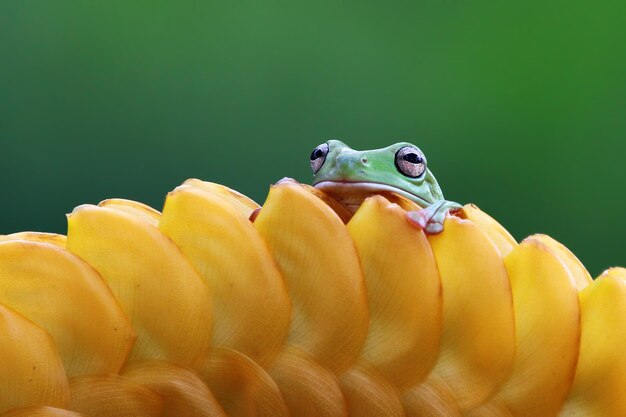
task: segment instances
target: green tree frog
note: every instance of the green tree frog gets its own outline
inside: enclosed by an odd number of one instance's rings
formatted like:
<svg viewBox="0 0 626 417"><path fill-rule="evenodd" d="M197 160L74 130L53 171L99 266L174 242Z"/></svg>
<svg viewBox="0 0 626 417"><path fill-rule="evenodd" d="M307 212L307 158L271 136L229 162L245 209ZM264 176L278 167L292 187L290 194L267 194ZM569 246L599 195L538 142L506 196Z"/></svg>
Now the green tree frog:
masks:
<svg viewBox="0 0 626 417"><path fill-rule="evenodd" d="M436 179L427 167L427 161L422 151L412 143L401 142L381 149L358 151L337 140L331 140L316 147L311 153L310 161L314 176L313 186L327 193L354 213L365 197L383 191L396 193L417 203L423 210L406 212L408 219L429 234L440 233L443 229L443 223L446 215L449 211L461 208L460 204L445 200Z"/></svg>

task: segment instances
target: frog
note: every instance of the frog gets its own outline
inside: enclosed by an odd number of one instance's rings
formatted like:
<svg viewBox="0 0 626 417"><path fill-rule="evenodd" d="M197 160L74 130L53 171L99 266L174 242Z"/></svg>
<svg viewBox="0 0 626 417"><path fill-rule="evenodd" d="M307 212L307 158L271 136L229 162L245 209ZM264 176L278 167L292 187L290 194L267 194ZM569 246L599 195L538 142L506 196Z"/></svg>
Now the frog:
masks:
<svg viewBox="0 0 626 417"><path fill-rule="evenodd" d="M416 145L408 142L399 142L383 148L363 151L355 150L339 140L329 140L314 148L310 156L310 163L313 174L313 187L325 192L338 201L354 214L366 196L384 192L393 192L414 202L422 209L406 211L408 221L428 234L438 234L444 230L444 221L447 215L462 208L461 204L445 200L440 186L428 167L425 155Z"/></svg>

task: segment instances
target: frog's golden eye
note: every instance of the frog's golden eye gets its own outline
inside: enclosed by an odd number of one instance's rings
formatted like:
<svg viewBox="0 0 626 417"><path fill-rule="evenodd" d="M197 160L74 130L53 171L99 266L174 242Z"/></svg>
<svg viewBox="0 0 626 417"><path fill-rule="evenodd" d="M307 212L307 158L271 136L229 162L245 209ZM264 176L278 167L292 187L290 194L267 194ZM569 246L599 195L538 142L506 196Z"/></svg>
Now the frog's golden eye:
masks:
<svg viewBox="0 0 626 417"><path fill-rule="evenodd" d="M420 177L426 171L426 160L421 150L413 146L405 146L397 151L395 158L395 163L397 168L402 174L412 178Z"/></svg>
<svg viewBox="0 0 626 417"><path fill-rule="evenodd" d="M315 148L312 152L310 158L310 163L314 174L317 173L322 166L325 161L327 155L329 151L329 147L327 143L323 143Z"/></svg>

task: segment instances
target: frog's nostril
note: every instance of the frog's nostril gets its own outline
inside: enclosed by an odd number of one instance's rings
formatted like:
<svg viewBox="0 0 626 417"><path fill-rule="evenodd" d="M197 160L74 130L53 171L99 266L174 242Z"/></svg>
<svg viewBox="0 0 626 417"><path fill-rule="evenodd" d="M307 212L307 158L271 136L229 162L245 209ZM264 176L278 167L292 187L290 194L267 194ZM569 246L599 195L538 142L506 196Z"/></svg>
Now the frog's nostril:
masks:
<svg viewBox="0 0 626 417"><path fill-rule="evenodd" d="M366 157L362 157L361 160L361 161L363 164L367 164L368 160Z"/></svg>

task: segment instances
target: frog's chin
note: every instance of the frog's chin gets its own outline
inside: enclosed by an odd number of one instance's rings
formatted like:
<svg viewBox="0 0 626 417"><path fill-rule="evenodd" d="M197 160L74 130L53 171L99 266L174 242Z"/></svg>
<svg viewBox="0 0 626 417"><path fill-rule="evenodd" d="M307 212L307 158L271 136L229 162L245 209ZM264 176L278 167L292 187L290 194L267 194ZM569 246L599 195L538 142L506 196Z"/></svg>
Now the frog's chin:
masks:
<svg viewBox="0 0 626 417"><path fill-rule="evenodd" d="M366 197L376 194L387 192L394 193L413 201L422 207L428 207L431 203L417 196L407 192L399 188L384 184L372 182L360 182L338 181L332 181L326 180L314 184L314 187L324 191L351 211L355 212Z"/></svg>

